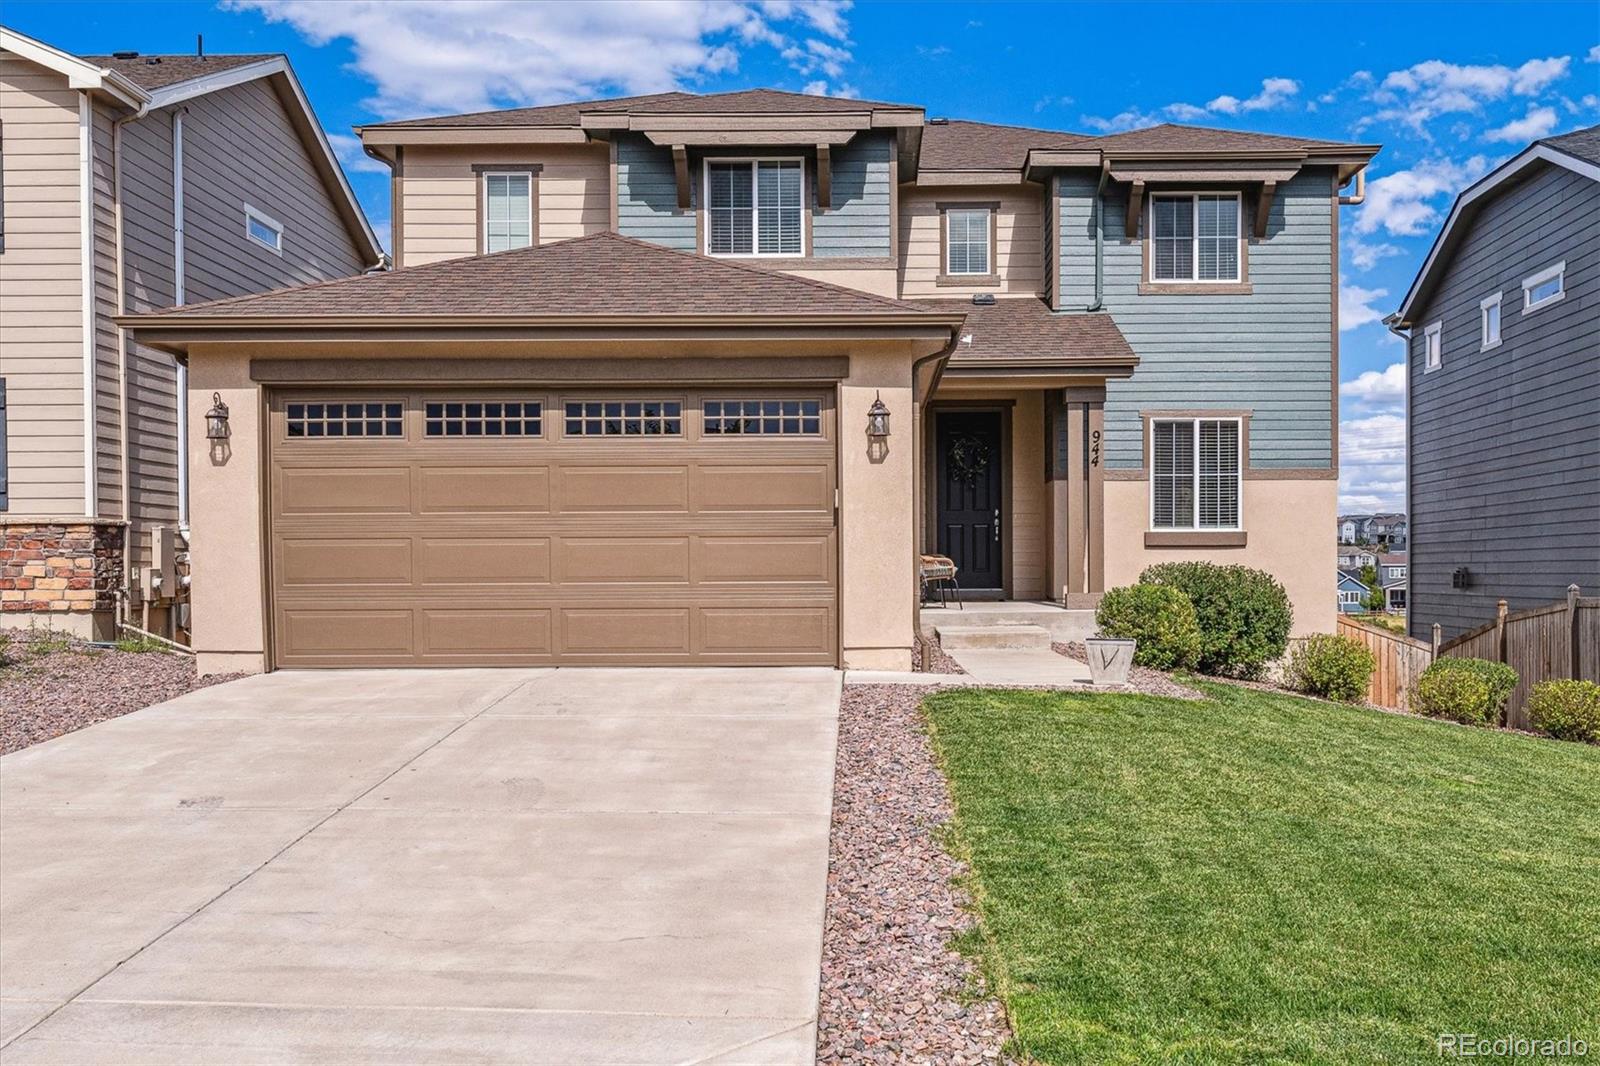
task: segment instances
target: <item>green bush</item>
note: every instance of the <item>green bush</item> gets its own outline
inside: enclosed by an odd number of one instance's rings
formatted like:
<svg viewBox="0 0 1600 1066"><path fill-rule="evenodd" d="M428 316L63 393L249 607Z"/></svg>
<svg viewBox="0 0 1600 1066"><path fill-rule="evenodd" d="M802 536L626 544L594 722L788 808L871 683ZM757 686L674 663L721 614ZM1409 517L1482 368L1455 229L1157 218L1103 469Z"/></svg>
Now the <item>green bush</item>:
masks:
<svg viewBox="0 0 1600 1066"><path fill-rule="evenodd" d="M1461 658L1441 658L1430 665L1414 685L1410 700L1411 708L1422 714L1474 725L1494 725L1498 723L1501 709L1519 679L1517 673L1507 665L1479 659Z"/></svg>
<svg viewBox="0 0 1600 1066"><path fill-rule="evenodd" d="M1582 680L1553 680L1534 686L1528 706L1529 716L1534 727L1558 739L1600 744L1600 683Z"/></svg>
<svg viewBox="0 0 1600 1066"><path fill-rule="evenodd" d="M1357 702L1365 696L1376 663L1372 652L1360 641L1333 634L1314 634L1297 643L1290 651L1284 677L1287 686L1296 691L1346 702Z"/></svg>
<svg viewBox="0 0 1600 1066"><path fill-rule="evenodd" d="M1203 562L1177 562L1152 565L1141 574L1141 582L1176 587L1186 594L1194 606L1201 633L1201 651L1197 666L1202 672L1245 678L1259 678L1266 664L1284 655L1294 614L1283 586L1268 573L1236 565L1226 566Z"/></svg>
<svg viewBox="0 0 1600 1066"><path fill-rule="evenodd" d="M10 634L0 630L0 668L8 665L10 661L9 656L11 641Z"/></svg>
<svg viewBox="0 0 1600 1066"><path fill-rule="evenodd" d="M1201 635L1193 605L1181 590L1163 585L1137 584L1109 590L1102 598L1096 613L1096 621L1103 636L1137 640L1134 658L1135 664L1165 670L1192 668L1200 654Z"/></svg>

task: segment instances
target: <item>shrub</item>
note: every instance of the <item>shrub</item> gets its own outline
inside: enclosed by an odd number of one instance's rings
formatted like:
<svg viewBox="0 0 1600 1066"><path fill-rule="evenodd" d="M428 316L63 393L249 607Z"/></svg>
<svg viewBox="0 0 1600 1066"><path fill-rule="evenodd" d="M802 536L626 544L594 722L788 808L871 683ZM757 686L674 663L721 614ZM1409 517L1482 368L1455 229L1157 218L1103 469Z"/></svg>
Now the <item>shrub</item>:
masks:
<svg viewBox="0 0 1600 1066"><path fill-rule="evenodd" d="M9 654L11 642L11 638L10 634L0 630L0 668L10 664Z"/></svg>
<svg viewBox="0 0 1600 1066"><path fill-rule="evenodd" d="M1177 562L1154 565L1142 572L1141 582L1171 586L1184 591L1194 606L1201 633L1201 650L1197 666L1202 672L1246 678L1259 678L1266 664L1284 655L1294 614L1283 586L1268 573L1240 566L1224 566L1203 562Z"/></svg>
<svg viewBox="0 0 1600 1066"><path fill-rule="evenodd" d="M1109 590L1102 598L1096 613L1096 620L1102 635L1137 640L1134 662L1139 665L1165 670L1193 667L1199 658L1201 636L1194 607L1186 595L1177 588L1161 585L1138 584Z"/></svg>
<svg viewBox="0 0 1600 1066"><path fill-rule="evenodd" d="M1346 702L1356 702L1365 696L1376 663L1372 653L1362 642L1334 634L1314 634L1296 644L1290 652L1284 675L1287 686L1296 691Z"/></svg>
<svg viewBox="0 0 1600 1066"><path fill-rule="evenodd" d="M1534 727L1558 739L1600 744L1600 683L1582 680L1555 680L1541 683L1534 687L1528 706L1529 716Z"/></svg>
<svg viewBox="0 0 1600 1066"><path fill-rule="evenodd" d="M1414 685L1410 701L1412 709L1426 715L1474 725L1493 725L1498 722L1501 709L1518 680L1516 672L1508 666L1480 659L1442 658L1431 664Z"/></svg>

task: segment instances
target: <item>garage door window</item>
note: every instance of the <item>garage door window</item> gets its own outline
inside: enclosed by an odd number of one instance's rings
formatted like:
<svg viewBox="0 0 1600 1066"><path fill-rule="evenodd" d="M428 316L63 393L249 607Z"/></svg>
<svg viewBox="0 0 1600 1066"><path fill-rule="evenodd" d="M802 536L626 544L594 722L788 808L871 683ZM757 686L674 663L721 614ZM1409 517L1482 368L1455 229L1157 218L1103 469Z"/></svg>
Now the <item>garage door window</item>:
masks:
<svg viewBox="0 0 1600 1066"><path fill-rule="evenodd" d="M820 434L820 400L739 399L735 400L707 400L704 404L704 434L711 435L815 436Z"/></svg>
<svg viewBox="0 0 1600 1066"><path fill-rule="evenodd" d="M542 433L542 403L535 401L441 401L425 403L425 436L432 437L536 437Z"/></svg>
<svg viewBox="0 0 1600 1066"><path fill-rule="evenodd" d="M675 401L634 400L630 401L575 401L565 403L565 431L568 436L680 436L682 431L682 403Z"/></svg>
<svg viewBox="0 0 1600 1066"><path fill-rule="evenodd" d="M286 431L289 438L321 438L400 437L404 435L402 417L403 404L398 402L308 402L286 404Z"/></svg>

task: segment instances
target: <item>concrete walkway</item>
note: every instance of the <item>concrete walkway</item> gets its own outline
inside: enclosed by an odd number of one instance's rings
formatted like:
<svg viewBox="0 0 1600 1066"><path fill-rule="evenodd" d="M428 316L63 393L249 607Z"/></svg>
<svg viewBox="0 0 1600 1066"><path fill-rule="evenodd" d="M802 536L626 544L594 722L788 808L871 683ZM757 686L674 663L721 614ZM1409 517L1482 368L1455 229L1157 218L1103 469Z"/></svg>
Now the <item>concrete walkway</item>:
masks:
<svg viewBox="0 0 1600 1066"><path fill-rule="evenodd" d="M1058 654L1046 647L1020 649L996 648L947 648L946 653L978 683L992 685L1041 686L1065 688L1087 688L1091 685L1088 665Z"/></svg>
<svg viewBox="0 0 1600 1066"><path fill-rule="evenodd" d="M0 758L0 1063L287 1062L810 1063L813 1058L839 682L832 670L566 670L284 672L216 687Z"/></svg>

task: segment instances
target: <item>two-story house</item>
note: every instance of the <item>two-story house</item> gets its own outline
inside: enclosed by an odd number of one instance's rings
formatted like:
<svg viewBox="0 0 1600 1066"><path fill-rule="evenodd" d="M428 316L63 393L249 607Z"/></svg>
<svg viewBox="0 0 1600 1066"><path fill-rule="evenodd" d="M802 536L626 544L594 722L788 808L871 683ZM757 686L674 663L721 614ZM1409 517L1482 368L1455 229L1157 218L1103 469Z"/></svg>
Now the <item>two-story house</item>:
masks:
<svg viewBox="0 0 1600 1066"><path fill-rule="evenodd" d="M185 366L170 353L136 343L114 319L121 314L215 299L359 273L378 264L383 256L295 76L282 55L76 56L0 27L0 625L45 625L87 637L110 637L116 615L173 635L184 626L181 564L189 525Z"/></svg>
<svg viewBox="0 0 1600 1066"><path fill-rule="evenodd" d="M1446 638L1491 621L1502 598L1515 610L1563 599L1569 584L1600 587L1600 126L1537 141L1460 194L1390 327L1408 336L1408 506L1410 517L1409 629L1426 640L1437 623Z"/></svg>
<svg viewBox="0 0 1600 1066"><path fill-rule="evenodd" d="M1284 581L1300 633L1333 628L1335 570L1325 531L1336 514L1337 246L1340 202L1376 147L1171 125L1103 137L929 118L915 106L757 90L709 95L666 94L376 124L359 131L368 153L391 166L395 272L126 319L145 343L189 358L192 416L225 405L227 437L195 441L195 593L202 670L286 665L553 663L778 663L907 668L915 635L920 552L952 556L968 593L1086 608L1157 561L1200 558L1264 568Z"/></svg>

